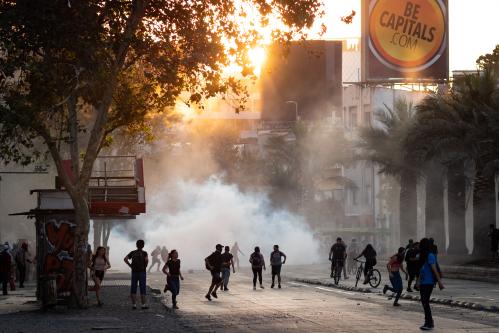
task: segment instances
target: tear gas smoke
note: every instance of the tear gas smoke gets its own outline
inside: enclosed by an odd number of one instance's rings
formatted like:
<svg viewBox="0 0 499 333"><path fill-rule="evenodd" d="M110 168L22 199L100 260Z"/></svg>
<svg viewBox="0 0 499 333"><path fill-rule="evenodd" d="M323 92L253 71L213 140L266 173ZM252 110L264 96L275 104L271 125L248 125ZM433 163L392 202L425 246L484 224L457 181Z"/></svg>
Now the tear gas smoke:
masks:
<svg viewBox="0 0 499 333"><path fill-rule="evenodd" d="M126 235L143 235L149 254L157 245L166 246L168 250L177 249L184 269L204 267L204 258L213 252L217 243L232 246L236 240L245 256L240 256L241 263L246 264L254 247L259 245L267 261L274 244L279 244L281 250L286 253L290 264L302 264L311 263L319 259L318 243L314 238L311 230L301 217L284 210L277 210L271 206L266 194L257 192L242 193L237 186L224 183L219 177L213 176L201 182L186 180L170 181L159 187L148 199L148 213L127 224L127 230L116 229L111 232L109 243L111 250L111 263L114 268L125 268L122 257L135 248L135 240Z"/></svg>

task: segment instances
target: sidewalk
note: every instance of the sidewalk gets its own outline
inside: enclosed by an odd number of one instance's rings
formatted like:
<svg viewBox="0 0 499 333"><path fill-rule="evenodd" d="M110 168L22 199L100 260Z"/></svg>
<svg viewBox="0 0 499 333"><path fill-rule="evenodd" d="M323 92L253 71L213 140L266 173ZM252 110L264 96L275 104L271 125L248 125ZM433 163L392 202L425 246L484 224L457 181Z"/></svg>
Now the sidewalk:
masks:
<svg viewBox="0 0 499 333"><path fill-rule="evenodd" d="M17 288L16 284L16 291L8 291L8 295L0 295L0 314L4 314L21 311L30 311L39 309L39 305L36 299L36 282L30 282L25 284L25 288Z"/></svg>
<svg viewBox="0 0 499 333"><path fill-rule="evenodd" d="M483 282L445 278L445 274L443 281L446 289L442 290L434 289L432 302L447 305L488 311L499 312L499 284ZM357 289L355 286L355 276L350 276L348 280L341 279L338 285L334 285L333 279L329 278L330 272L330 267L327 263L322 265L292 266L283 266L283 276L294 281L320 285L354 291L372 293L382 295L382 289L385 283L390 285L387 271L385 266L379 264L375 267L382 273L381 285L375 289L365 285L360 280ZM404 280L404 292L400 298L419 301L419 292L410 293L405 290L408 282Z"/></svg>

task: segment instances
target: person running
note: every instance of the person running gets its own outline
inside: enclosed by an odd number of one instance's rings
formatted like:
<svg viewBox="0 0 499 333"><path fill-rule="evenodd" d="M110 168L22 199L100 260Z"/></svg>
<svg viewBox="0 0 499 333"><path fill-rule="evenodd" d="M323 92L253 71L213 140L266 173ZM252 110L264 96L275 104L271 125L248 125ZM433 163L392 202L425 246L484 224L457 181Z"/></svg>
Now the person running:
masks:
<svg viewBox="0 0 499 333"><path fill-rule="evenodd" d="M206 258L205 259L205 264L207 269L210 270L212 278L210 286L208 292L205 297L208 301L212 301L211 296L218 298L216 292L222 283L221 273L222 265L222 252L223 246L220 244L216 244L216 251Z"/></svg>
<svg viewBox="0 0 499 333"><path fill-rule="evenodd" d="M233 255L230 252L230 248L229 246L225 246L225 251L222 255L222 278L223 282L221 288L221 290L225 291L229 291L228 287L228 284L230 276L230 271L231 266L234 274L235 272L234 263L233 259Z"/></svg>
<svg viewBox="0 0 499 333"><path fill-rule="evenodd" d="M148 272L151 273L151 269L156 265L157 265L157 270L155 271L159 272L160 268L161 262L159 258L161 254L161 250L160 246L158 246L151 252L151 256L152 262L149 268Z"/></svg>
<svg viewBox="0 0 499 333"><path fill-rule="evenodd" d="M251 263L253 275L253 290L256 290L256 286L257 276L260 284L260 289L264 289L263 283L262 280L262 268L266 271L266 267L263 255L261 254L260 249L257 245L254 249L254 251L251 255L249 261Z"/></svg>
<svg viewBox="0 0 499 333"><path fill-rule="evenodd" d="M335 244L333 244L330 250L329 257L330 262L331 260L331 272L330 277L332 278L336 277L334 276L335 272L338 277L338 281L341 276L341 272L344 268L345 264L346 252L346 248L342 240L342 238L338 237ZM337 268L340 271L336 271Z"/></svg>
<svg viewBox="0 0 499 333"><path fill-rule="evenodd" d="M142 309L148 309L146 302L146 270L148 263L148 256L147 252L143 250L145 244L143 240L137 240L136 245L137 249L131 252L124 258L124 262L130 267L132 271L131 276L131 292L132 308L134 311L137 307L136 303L137 299L136 297L137 291L137 284L139 284L141 297Z"/></svg>
<svg viewBox="0 0 499 333"><path fill-rule="evenodd" d="M497 260L498 256L499 244L499 231L494 224L490 224L489 226L489 230L488 237L490 238L490 242L491 256L493 261Z"/></svg>
<svg viewBox="0 0 499 333"><path fill-rule="evenodd" d="M232 247L230 252L233 256L233 259L239 271L240 265L239 257L238 255L239 253L244 256L244 253L240 250L237 240Z"/></svg>
<svg viewBox="0 0 499 333"><path fill-rule="evenodd" d="M92 256L90 268L92 272L92 278L94 282L94 287L90 288L91 291L95 291L98 304L98 306L102 306L103 304L101 301L100 295L101 285L104 278L105 271L112 267L111 266L106 255L106 250L103 246L99 246L96 251L96 253Z"/></svg>
<svg viewBox="0 0 499 333"><path fill-rule="evenodd" d="M8 286L11 273L11 257L9 253L8 252L8 248L2 245L0 245L1 249L0 250L0 282L2 285L2 294L7 296L8 292Z"/></svg>
<svg viewBox="0 0 499 333"><path fill-rule="evenodd" d="M414 243L413 239L409 239L408 242L408 243L405 248L406 250L413 247Z"/></svg>
<svg viewBox="0 0 499 333"><path fill-rule="evenodd" d="M397 254L393 255L388 262L387 267L389 274L390 281L392 285L392 287L385 285L383 289L383 295L389 290L395 293L395 298L393 306L401 306L398 302L400 298L403 288L403 282L399 270L401 270L407 274L403 267L404 256L405 254L405 247L400 247Z"/></svg>
<svg viewBox="0 0 499 333"><path fill-rule="evenodd" d="M358 256L359 252L359 247L357 242L355 238L353 238L349 246L348 245L347 257L348 265L347 265L349 273L352 274L356 274L356 272L357 266L355 260L354 262L354 258Z"/></svg>
<svg viewBox="0 0 499 333"><path fill-rule="evenodd" d="M423 238L419 244L420 253L419 254L420 269L419 280L419 287L421 303L423 307L425 316L425 323L419 328L426 331L434 329L434 323L431 312L430 301L431 295L435 284L438 283L440 290L444 289L441 277L437 267L438 264L436 256L431 251L430 243L427 238Z"/></svg>
<svg viewBox="0 0 499 333"><path fill-rule="evenodd" d="M172 295L172 305L173 309L178 309L177 302L177 297L180 291L180 280L184 280L184 279L180 270L181 263L179 258L178 260L178 253L176 250L172 250L168 256L168 260L163 267L162 272L167 275L167 283L164 292L171 291Z"/></svg>
<svg viewBox="0 0 499 333"><path fill-rule="evenodd" d="M270 263L271 267L272 281L271 288L274 288L275 284L275 278L277 275L278 283L278 288L281 289L281 274L280 276L282 265L285 264L287 258L285 254L279 250L279 246L278 245L274 245L274 250L270 255Z"/></svg>
<svg viewBox="0 0 499 333"><path fill-rule="evenodd" d="M161 250L161 258L164 264L165 263L168 261L169 253L166 247L164 245Z"/></svg>
<svg viewBox="0 0 499 333"><path fill-rule="evenodd" d="M363 284L367 284L369 281L369 273L374 267L377 263L376 256L378 255L371 244L367 244L363 251L354 259L358 259L363 256L364 256L365 260L366 260L364 266L364 279L365 277Z"/></svg>
<svg viewBox="0 0 499 333"><path fill-rule="evenodd" d="M22 243L21 248L16 251L14 257L15 255L15 260L18 272L19 272L19 288L24 288L24 284L26 277L27 264L32 263L32 262L28 257L28 244L26 243Z"/></svg>
<svg viewBox="0 0 499 333"><path fill-rule="evenodd" d="M413 282L417 282L419 274L420 267L419 266L419 242L415 242L412 247L406 250L405 258L408 277L407 292L413 292L411 287ZM415 283L415 289L418 288Z"/></svg>

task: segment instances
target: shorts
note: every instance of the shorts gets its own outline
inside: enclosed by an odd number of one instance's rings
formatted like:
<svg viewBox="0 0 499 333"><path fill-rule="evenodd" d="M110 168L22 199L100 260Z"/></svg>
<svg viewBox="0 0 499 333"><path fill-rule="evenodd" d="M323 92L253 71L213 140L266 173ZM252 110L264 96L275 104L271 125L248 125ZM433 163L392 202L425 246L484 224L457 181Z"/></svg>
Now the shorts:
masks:
<svg viewBox="0 0 499 333"><path fill-rule="evenodd" d="M221 276L221 272L217 272L213 271L211 272L212 278L212 284L217 284L221 282L222 280Z"/></svg>
<svg viewBox="0 0 499 333"><path fill-rule="evenodd" d="M141 295L146 295L146 273L145 271L143 272L132 272L131 279L131 294L133 295L137 294L137 284L139 284L140 290Z"/></svg>
<svg viewBox="0 0 499 333"><path fill-rule="evenodd" d="M105 272L106 271L97 270L93 272L95 273L94 274L95 278L99 279L102 282L104 278Z"/></svg>
<svg viewBox="0 0 499 333"><path fill-rule="evenodd" d="M281 272L282 265L272 265L271 268L271 274L274 275L279 275Z"/></svg>

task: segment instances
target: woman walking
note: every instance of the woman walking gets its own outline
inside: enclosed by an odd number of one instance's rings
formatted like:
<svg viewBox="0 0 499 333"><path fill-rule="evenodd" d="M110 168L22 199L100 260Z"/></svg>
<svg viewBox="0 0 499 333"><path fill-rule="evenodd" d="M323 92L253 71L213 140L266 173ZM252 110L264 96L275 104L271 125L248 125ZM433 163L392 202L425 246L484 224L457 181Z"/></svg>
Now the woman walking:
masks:
<svg viewBox="0 0 499 333"><path fill-rule="evenodd" d="M98 304L98 306L102 306L103 304L101 301L100 295L101 285L104 278L105 272L107 270L111 267L106 255L106 249L100 245L92 257L91 264L92 278L94 282L94 286L89 290L95 291Z"/></svg>
<svg viewBox="0 0 499 333"><path fill-rule="evenodd" d="M178 309L177 302L177 297L179 293L180 289L180 280L184 280L180 270L180 261L178 258L178 253L176 250L172 250L169 255L168 259L163 268L162 272L167 275L167 283L164 292L171 291L172 295L172 305L173 309Z"/></svg>
<svg viewBox="0 0 499 333"><path fill-rule="evenodd" d="M254 248L255 252L251 254L249 261L250 262L252 266L253 276L253 289L256 290L256 286L257 276L260 284L260 288L264 290L264 287L262 283L262 267L264 271L266 268L265 263L263 255L260 252L260 248L258 246Z"/></svg>
<svg viewBox="0 0 499 333"><path fill-rule="evenodd" d="M444 289L444 286L441 280L441 276L437 268L438 263L435 255L431 251L431 246L430 242L427 238L423 238L419 244L420 253L419 256L420 264L421 268L418 281L421 301L425 315L425 320L424 325L419 328L422 330L432 330L434 327L434 322L432 316L430 305L430 300L433 289L436 283L438 283L440 290Z"/></svg>
<svg viewBox="0 0 499 333"><path fill-rule="evenodd" d="M405 252L405 247L400 247L397 254L393 255L388 262L387 267L389 274L390 281L392 285L392 287L385 285L383 289L383 294L386 294L387 290L389 290L395 293L395 298L393 306L401 306L398 302L402 292L403 288L403 284L399 269L400 270L407 274L403 267L403 263Z"/></svg>
<svg viewBox="0 0 499 333"><path fill-rule="evenodd" d="M363 284L367 284L369 281L369 274L370 272L374 267L377 263L376 256L378 255L371 244L367 244L363 251L354 259L357 259L363 256L364 256L366 261L364 267L364 279L365 277Z"/></svg>

